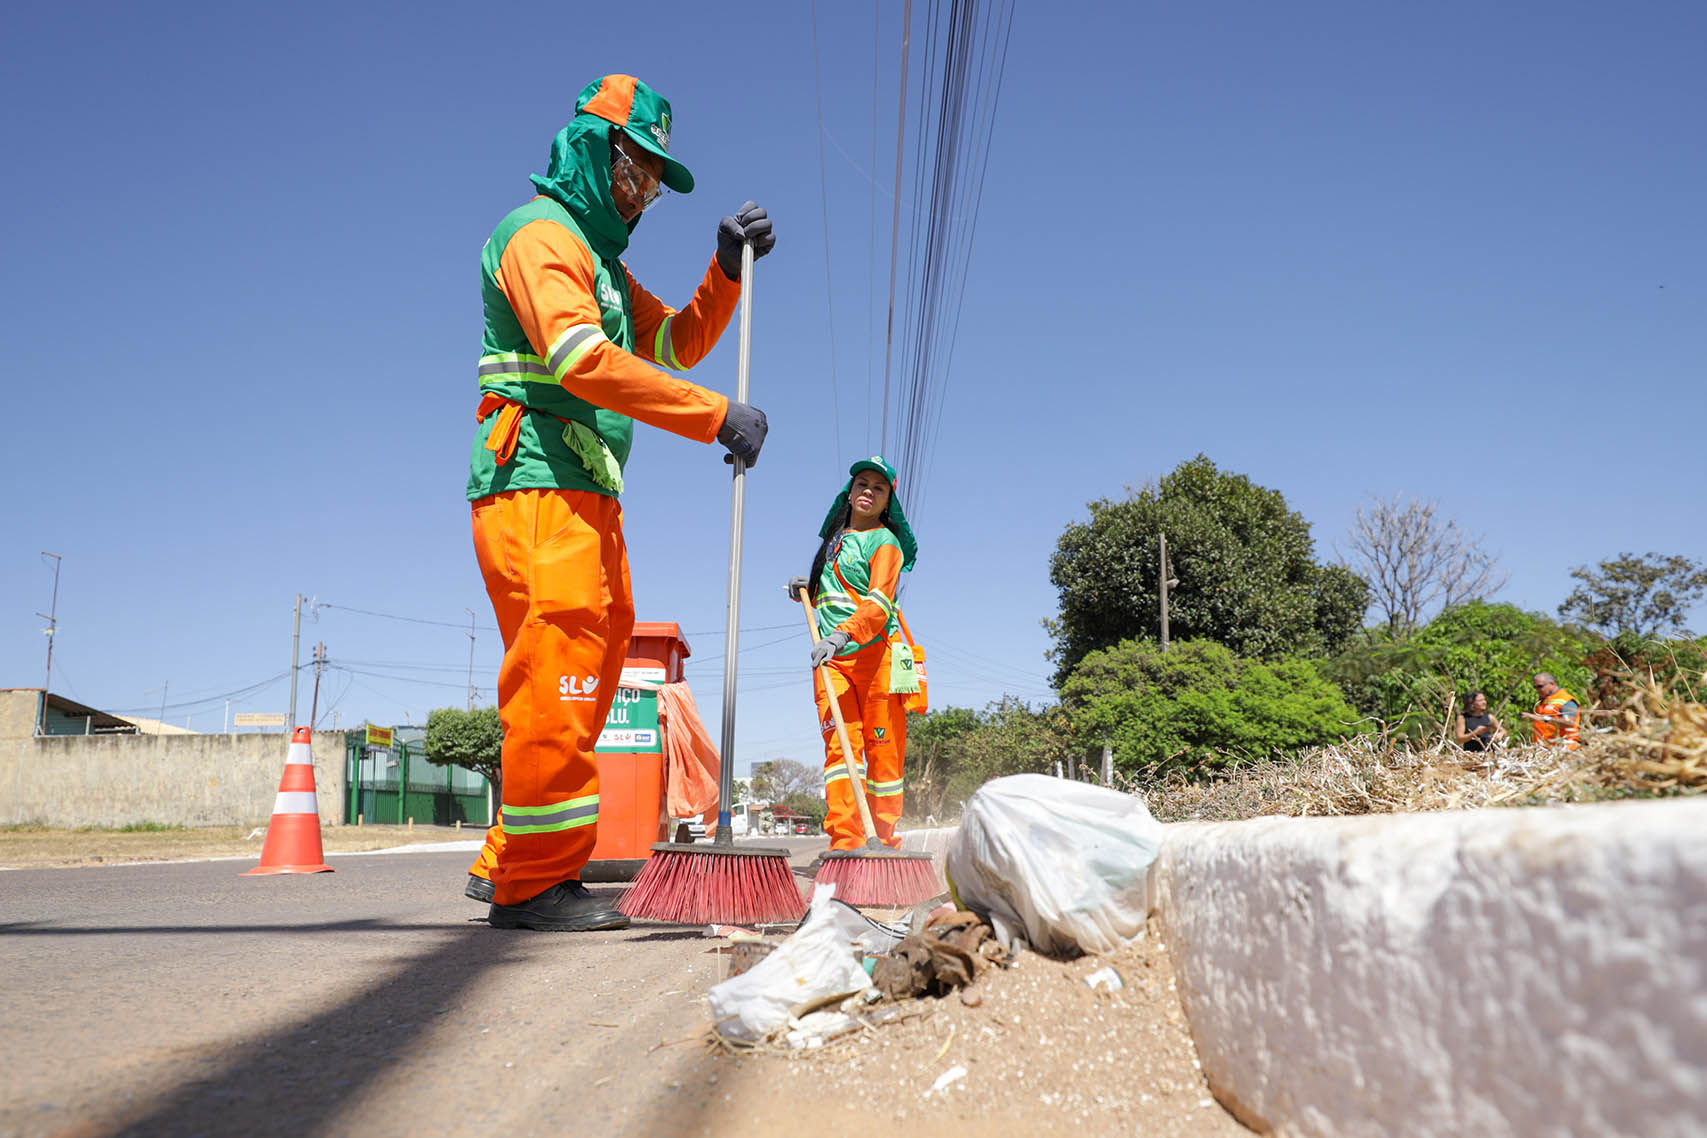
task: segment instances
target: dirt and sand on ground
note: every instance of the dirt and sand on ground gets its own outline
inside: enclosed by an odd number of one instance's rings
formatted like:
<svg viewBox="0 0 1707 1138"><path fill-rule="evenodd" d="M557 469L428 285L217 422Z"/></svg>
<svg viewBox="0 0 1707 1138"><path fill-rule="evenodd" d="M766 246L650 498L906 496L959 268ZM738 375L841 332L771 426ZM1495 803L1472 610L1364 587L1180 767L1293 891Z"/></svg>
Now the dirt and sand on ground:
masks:
<svg viewBox="0 0 1707 1138"><path fill-rule="evenodd" d="M175 830L143 830L131 832L100 829L63 829L23 826L0 827L0 869L41 868L228 857L260 856L267 827L216 827ZM321 836L324 853L357 853L411 845L481 838L485 828L390 825L322 826Z"/></svg>
<svg viewBox="0 0 1707 1138"><path fill-rule="evenodd" d="M1177 1138L1249 1134L1210 1096L1180 1004L1171 961L1154 926L1144 938L1110 953L1065 961L1022 952L1008 969L992 968L962 994L915 1001L909 1017L809 1050L762 1049L730 1053L713 1047L679 1089L680 1100L714 1113L729 1101L718 1089L733 1077L765 1086L781 1110L792 1114L818 1138L839 1138L901 1128L913 1138L966 1134L966 1126L999 1121L1027 1133L1138 1134ZM1111 967L1124 983L1118 990L1092 989L1084 979ZM741 1128L709 1124L686 1133L737 1134Z"/></svg>

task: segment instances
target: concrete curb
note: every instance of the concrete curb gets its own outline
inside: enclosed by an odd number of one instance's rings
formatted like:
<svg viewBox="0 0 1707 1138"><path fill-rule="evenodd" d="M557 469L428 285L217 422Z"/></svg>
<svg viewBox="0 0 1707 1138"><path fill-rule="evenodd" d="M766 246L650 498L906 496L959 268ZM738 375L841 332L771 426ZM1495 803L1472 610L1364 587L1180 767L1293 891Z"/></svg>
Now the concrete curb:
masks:
<svg viewBox="0 0 1707 1138"><path fill-rule="evenodd" d="M1316 1136L1402 1134L1419 1138L1508 1135L1702 1135L1707 1120L1707 798L1558 809L1533 808L1333 819L1274 819L1172 826L1151 876L1200 1060L1219 1100L1259 1132Z"/></svg>
<svg viewBox="0 0 1707 1138"><path fill-rule="evenodd" d="M1170 825L1149 882L1153 910L1164 928L1200 1061L1219 1101L1257 1132L1314 1138L1403 1134L1409 1138L1580 1135L1698 1138L1707 1133L1707 797L1588 806ZM903 832L902 849L932 853L940 867L954 827Z"/></svg>

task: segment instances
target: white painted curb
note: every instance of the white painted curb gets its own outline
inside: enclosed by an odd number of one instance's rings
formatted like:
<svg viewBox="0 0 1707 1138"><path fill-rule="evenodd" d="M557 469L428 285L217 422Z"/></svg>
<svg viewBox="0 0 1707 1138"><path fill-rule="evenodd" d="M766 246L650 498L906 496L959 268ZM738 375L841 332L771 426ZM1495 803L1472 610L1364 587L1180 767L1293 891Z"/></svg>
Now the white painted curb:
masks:
<svg viewBox="0 0 1707 1138"><path fill-rule="evenodd" d="M1151 877L1200 1060L1220 1101L1255 1130L1315 1138L1615 1135L1669 1138L1707 1135L1707 798L1558 809L1531 808L1334 819L1274 819L1171 826Z"/></svg>

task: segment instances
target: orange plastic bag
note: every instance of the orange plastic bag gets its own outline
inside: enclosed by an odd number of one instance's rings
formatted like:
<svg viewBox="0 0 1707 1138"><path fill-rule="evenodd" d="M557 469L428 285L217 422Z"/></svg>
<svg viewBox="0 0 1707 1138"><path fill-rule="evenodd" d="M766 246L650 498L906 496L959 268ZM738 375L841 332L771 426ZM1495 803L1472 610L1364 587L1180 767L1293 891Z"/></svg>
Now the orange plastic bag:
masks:
<svg viewBox="0 0 1707 1138"><path fill-rule="evenodd" d="M685 681L658 685L660 722L663 728L667 786L666 791L668 815L675 818L689 818L703 814L714 821L718 807L720 766L719 753L700 718L691 690Z"/></svg>

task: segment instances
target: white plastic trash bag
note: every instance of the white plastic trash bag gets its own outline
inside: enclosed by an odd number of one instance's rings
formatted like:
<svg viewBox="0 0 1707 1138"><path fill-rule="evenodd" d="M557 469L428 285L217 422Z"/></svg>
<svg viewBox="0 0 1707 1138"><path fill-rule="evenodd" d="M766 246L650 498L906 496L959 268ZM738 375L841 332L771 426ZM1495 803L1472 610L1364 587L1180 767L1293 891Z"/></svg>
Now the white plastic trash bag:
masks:
<svg viewBox="0 0 1707 1138"><path fill-rule="evenodd" d="M715 1030L726 1038L748 1042L760 1040L789 1022L794 1009L835 996L863 992L871 981L855 954L833 899L834 884L816 885L808 917L797 930L749 970L711 987L709 1001Z"/></svg>
<svg viewBox="0 0 1707 1138"><path fill-rule="evenodd" d="M998 778L982 786L967 803L962 824L946 850L946 874L963 907L987 916L1005 948L1019 937L1042 953L1104 953L1142 933L1147 915L1147 873L1159 850L1163 829L1140 799L1106 788L1033 773Z"/></svg>

